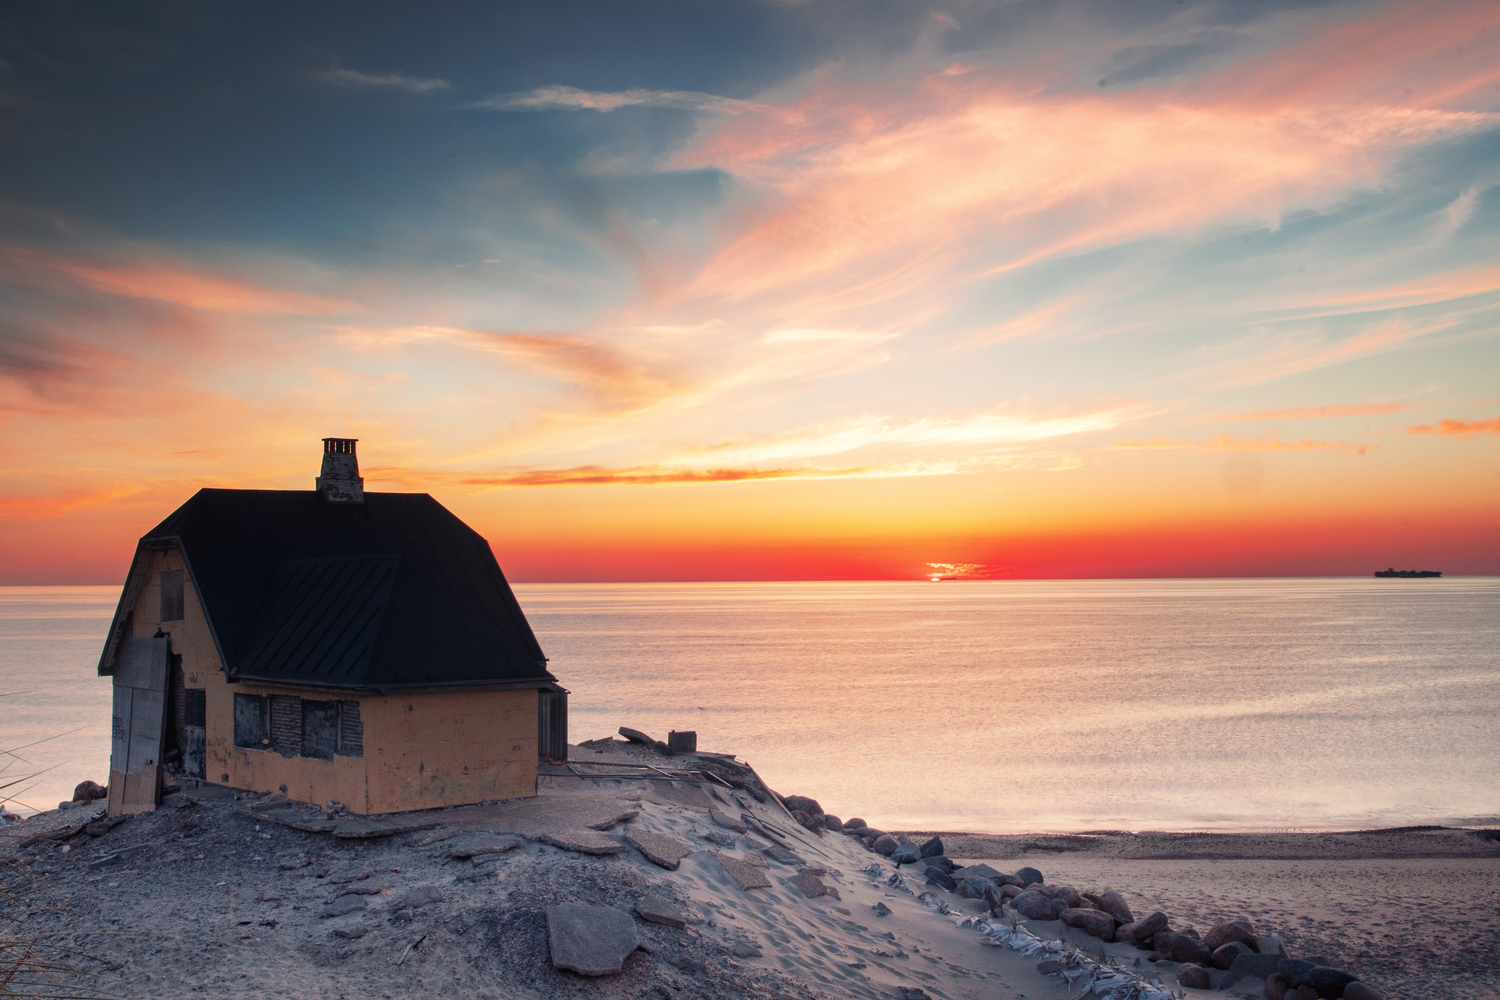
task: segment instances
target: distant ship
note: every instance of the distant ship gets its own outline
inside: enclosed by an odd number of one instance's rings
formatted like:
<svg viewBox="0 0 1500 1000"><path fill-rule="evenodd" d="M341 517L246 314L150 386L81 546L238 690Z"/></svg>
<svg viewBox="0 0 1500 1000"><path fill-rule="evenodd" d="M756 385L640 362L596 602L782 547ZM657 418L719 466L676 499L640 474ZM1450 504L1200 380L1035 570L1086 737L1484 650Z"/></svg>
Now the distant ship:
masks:
<svg viewBox="0 0 1500 1000"><path fill-rule="evenodd" d="M1385 571L1375 571L1374 576L1378 578L1434 578L1443 576L1440 571L1420 570L1397 570L1389 568Z"/></svg>

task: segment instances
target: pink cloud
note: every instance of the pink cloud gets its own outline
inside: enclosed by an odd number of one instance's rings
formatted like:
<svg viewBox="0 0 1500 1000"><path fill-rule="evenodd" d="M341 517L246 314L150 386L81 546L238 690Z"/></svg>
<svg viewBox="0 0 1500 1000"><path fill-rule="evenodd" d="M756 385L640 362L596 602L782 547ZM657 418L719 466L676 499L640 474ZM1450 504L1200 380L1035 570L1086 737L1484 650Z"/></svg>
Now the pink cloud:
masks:
<svg viewBox="0 0 1500 1000"><path fill-rule="evenodd" d="M1455 436L1466 439L1485 434L1500 434L1500 417L1490 419L1484 419L1473 421L1466 421L1455 419L1444 419L1439 421L1437 426L1425 425L1406 426L1406 434L1431 434Z"/></svg>
<svg viewBox="0 0 1500 1000"><path fill-rule="evenodd" d="M1383 415L1417 407L1415 403L1385 403L1351 404L1340 403L1321 406L1295 408L1235 414L1211 414L1196 418L1193 422L1228 421L1293 420Z"/></svg>
<svg viewBox="0 0 1500 1000"><path fill-rule="evenodd" d="M1361 454L1379 447L1378 445L1355 445L1341 440L1336 442L1304 440L1292 442L1283 442L1277 439L1246 440L1236 439L1232 434L1211 435L1204 441L1181 440L1160 436L1141 441L1118 441L1111 448L1118 450L1183 450L1232 454L1322 450Z"/></svg>

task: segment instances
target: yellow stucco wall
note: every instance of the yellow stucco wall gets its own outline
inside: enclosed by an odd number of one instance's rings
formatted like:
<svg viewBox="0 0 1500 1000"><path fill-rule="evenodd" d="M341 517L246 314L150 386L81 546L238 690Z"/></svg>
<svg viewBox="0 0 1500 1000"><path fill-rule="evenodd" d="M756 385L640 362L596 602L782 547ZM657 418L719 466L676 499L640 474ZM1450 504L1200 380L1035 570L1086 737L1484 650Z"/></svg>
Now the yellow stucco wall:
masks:
<svg viewBox="0 0 1500 1000"><path fill-rule="evenodd" d="M205 689L206 727L206 780L236 789L285 793L294 800L321 804L333 800L360 814L403 811L534 795L538 755L536 690L451 692L382 696L248 682L228 684L192 579L185 573L183 621L160 623L160 572L186 569L178 549L152 553L147 579L132 610L132 635L153 636L159 629L170 634L173 653L181 655L185 687ZM364 757L334 756L333 761L283 756L278 752L235 747L232 737L235 693L360 701Z"/></svg>
<svg viewBox="0 0 1500 1000"><path fill-rule="evenodd" d="M538 754L537 735L537 692L528 690L433 693L403 696L365 697L361 702L371 812L383 812L434 807L535 795Z"/></svg>

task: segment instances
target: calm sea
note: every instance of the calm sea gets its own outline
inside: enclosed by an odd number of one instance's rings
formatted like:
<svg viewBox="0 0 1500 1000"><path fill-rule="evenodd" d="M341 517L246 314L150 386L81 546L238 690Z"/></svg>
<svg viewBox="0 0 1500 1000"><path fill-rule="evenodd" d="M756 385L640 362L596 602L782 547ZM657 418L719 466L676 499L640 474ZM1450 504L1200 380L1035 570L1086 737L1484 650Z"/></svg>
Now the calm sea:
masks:
<svg viewBox="0 0 1500 1000"><path fill-rule="evenodd" d="M663 739L669 729L697 730L700 747L747 758L778 791L813 795L831 812L885 827L988 831L1372 828L1415 824L1493 825L1500 819L1500 578L1402 581L1366 579L919 582L742 584L518 585L515 590L570 697L571 740L607 736L626 724ZM106 779L110 685L93 672L118 591L114 588L0 588L0 748L12 751L0 783L38 774L6 790L16 811L54 806L82 778Z"/></svg>

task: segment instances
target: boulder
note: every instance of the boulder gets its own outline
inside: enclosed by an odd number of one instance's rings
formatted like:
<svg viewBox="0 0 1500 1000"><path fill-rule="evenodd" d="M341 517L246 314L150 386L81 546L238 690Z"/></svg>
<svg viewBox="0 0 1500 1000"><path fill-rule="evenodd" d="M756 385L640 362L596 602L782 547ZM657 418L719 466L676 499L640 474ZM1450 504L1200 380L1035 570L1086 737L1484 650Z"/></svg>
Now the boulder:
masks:
<svg viewBox="0 0 1500 1000"><path fill-rule="evenodd" d="M784 798L783 802L788 810L794 813L800 811L822 815L824 811L821 806L816 800L806 796L794 795Z"/></svg>
<svg viewBox="0 0 1500 1000"><path fill-rule="evenodd" d="M1236 959L1242 954L1256 954L1241 941L1232 941L1222 945L1213 951L1210 960L1214 968L1228 970L1232 967Z"/></svg>
<svg viewBox="0 0 1500 1000"><path fill-rule="evenodd" d="M731 950L731 954L737 958L742 958L761 957L764 951L752 941L742 940L735 943Z"/></svg>
<svg viewBox="0 0 1500 1000"><path fill-rule="evenodd" d="M1182 987L1196 989L1211 989L1211 977L1208 969L1196 964L1185 964L1178 970L1178 982Z"/></svg>
<svg viewBox="0 0 1500 1000"><path fill-rule="evenodd" d="M872 850L885 856L889 857L901 846L896 838L889 834L882 834L870 845Z"/></svg>
<svg viewBox="0 0 1500 1000"><path fill-rule="evenodd" d="M1120 895L1112 890L1106 890L1094 900L1099 909L1109 914L1120 923L1132 923L1134 918L1129 907Z"/></svg>
<svg viewBox="0 0 1500 1000"><path fill-rule="evenodd" d="M1260 937L1257 942L1256 950L1262 955L1286 955L1285 949L1280 938L1273 934Z"/></svg>
<svg viewBox="0 0 1500 1000"><path fill-rule="evenodd" d="M936 867L947 873L953 873L958 867L951 860L944 856L938 855L939 856L925 857L920 859L921 863L926 867Z"/></svg>
<svg viewBox="0 0 1500 1000"><path fill-rule="evenodd" d="M76 785L71 802L89 802L100 799L107 798L108 794L107 788L91 780L86 780Z"/></svg>
<svg viewBox="0 0 1500 1000"><path fill-rule="evenodd" d="M1036 968L1039 973L1046 974L1053 974L1060 973L1063 969L1063 965L1059 960L1053 959L1047 959L1038 963Z"/></svg>
<svg viewBox="0 0 1500 1000"><path fill-rule="evenodd" d="M863 818L855 817L844 822L844 827L849 830L854 830L866 827L867 823Z"/></svg>
<svg viewBox="0 0 1500 1000"><path fill-rule="evenodd" d="M1044 877L1040 871L1031 867L1023 867L1016 872L1015 876L1023 887L1035 883L1044 883Z"/></svg>
<svg viewBox="0 0 1500 1000"><path fill-rule="evenodd" d="M945 854L944 846L940 836L935 836L920 846L919 851L919 857L924 859L937 856L941 856Z"/></svg>
<svg viewBox="0 0 1500 1000"><path fill-rule="evenodd" d="M1062 910L1059 917L1066 926L1077 928L1094 937L1106 942L1114 941L1114 920L1106 913L1096 909L1067 907Z"/></svg>
<svg viewBox="0 0 1500 1000"><path fill-rule="evenodd" d="M1386 1000L1385 995L1362 981L1354 981L1345 986L1343 994L1343 1000Z"/></svg>
<svg viewBox="0 0 1500 1000"><path fill-rule="evenodd" d="M1258 940L1249 922L1241 920L1216 923L1203 938L1204 943L1212 952L1230 942L1242 942L1249 950L1258 951Z"/></svg>
<svg viewBox="0 0 1500 1000"><path fill-rule="evenodd" d="M1014 897L1011 901L1011 905L1021 916L1031 919L1049 920L1053 918L1052 900L1036 890L1027 890Z"/></svg>
<svg viewBox="0 0 1500 1000"><path fill-rule="evenodd" d="M1230 966L1221 984L1221 989L1228 989L1241 979L1247 977L1252 977L1265 979L1275 974L1279 960L1278 956L1251 953L1247 951L1238 955Z"/></svg>
<svg viewBox="0 0 1500 1000"><path fill-rule="evenodd" d="M827 831L835 833L843 832L843 825L840 819L836 816L825 814L823 822L823 828Z"/></svg>
<svg viewBox="0 0 1500 1000"><path fill-rule="evenodd" d="M1078 908L1083 901L1077 890L1070 886L1053 886L1047 887L1042 891L1053 898L1062 900L1068 908Z"/></svg>
<svg viewBox="0 0 1500 1000"><path fill-rule="evenodd" d="M643 920L679 929L685 929L687 917L683 910L675 903L660 896L650 895L637 903L637 911Z"/></svg>
<svg viewBox="0 0 1500 1000"><path fill-rule="evenodd" d="M1212 954L1203 943L1196 938L1182 933L1163 931L1154 936L1153 943L1155 951L1162 953L1175 962L1205 964L1209 962Z"/></svg>
<svg viewBox="0 0 1500 1000"><path fill-rule="evenodd" d="M1012 899L1022 894L1024 890L1018 886L1011 884L1006 884L999 887L1002 893L1005 898Z"/></svg>
<svg viewBox="0 0 1500 1000"><path fill-rule="evenodd" d="M1316 989L1309 985L1304 984L1295 987L1295 996L1300 1000L1319 1000L1319 995Z"/></svg>
<svg viewBox="0 0 1500 1000"><path fill-rule="evenodd" d="M970 877L958 882L957 893L964 898L975 899L985 899L987 890L993 887L993 883L985 879Z"/></svg>
<svg viewBox="0 0 1500 1000"><path fill-rule="evenodd" d="M990 880L994 880L1001 877L1001 873L987 864L977 864L958 869L951 872L956 879L960 880L971 877L984 878Z"/></svg>
<svg viewBox="0 0 1500 1000"><path fill-rule="evenodd" d="M928 866L925 871L926 884L935 884L948 891L955 891L958 887L958 883L940 868L933 866Z"/></svg>
<svg viewBox="0 0 1500 1000"><path fill-rule="evenodd" d="M620 972L627 956L637 948L639 943L634 919L623 911L610 907L575 904L559 904L546 909L551 960L554 967L589 976L607 975Z"/></svg>
<svg viewBox="0 0 1500 1000"><path fill-rule="evenodd" d="M877 917L883 917L888 916L893 911L882 901L875 903L872 909Z"/></svg>
<svg viewBox="0 0 1500 1000"><path fill-rule="evenodd" d="M1264 993L1267 1000L1283 1000L1289 992L1293 992L1287 979L1278 973L1272 973L1266 977Z"/></svg>
<svg viewBox="0 0 1500 1000"><path fill-rule="evenodd" d="M999 886L989 883L984 893L984 898L990 907L992 913L999 913L1005 901L1004 897Z"/></svg>
<svg viewBox="0 0 1500 1000"><path fill-rule="evenodd" d="M904 845L899 847L888 856L898 867L905 864L915 864L920 858L917 847L909 845Z"/></svg>
<svg viewBox="0 0 1500 1000"><path fill-rule="evenodd" d="M1297 984L1300 988L1304 986L1310 987L1315 990L1318 997L1333 1000L1343 997L1349 984L1356 981L1356 977L1346 971L1339 969L1320 965L1311 970Z"/></svg>
<svg viewBox="0 0 1500 1000"><path fill-rule="evenodd" d="M1156 911L1135 923L1132 938L1137 942L1152 939L1156 934L1168 929L1169 923L1168 917L1162 911Z"/></svg>
<svg viewBox="0 0 1500 1000"><path fill-rule="evenodd" d="M804 812L793 813L793 815L798 818L800 824L805 828L815 833L823 829L826 819L825 813L817 812L808 813Z"/></svg>
<svg viewBox="0 0 1500 1000"><path fill-rule="evenodd" d="M692 853L692 847L671 837L637 828L626 831L625 838L626 843L640 851L649 861L665 869L674 871L678 869L681 859Z"/></svg>

